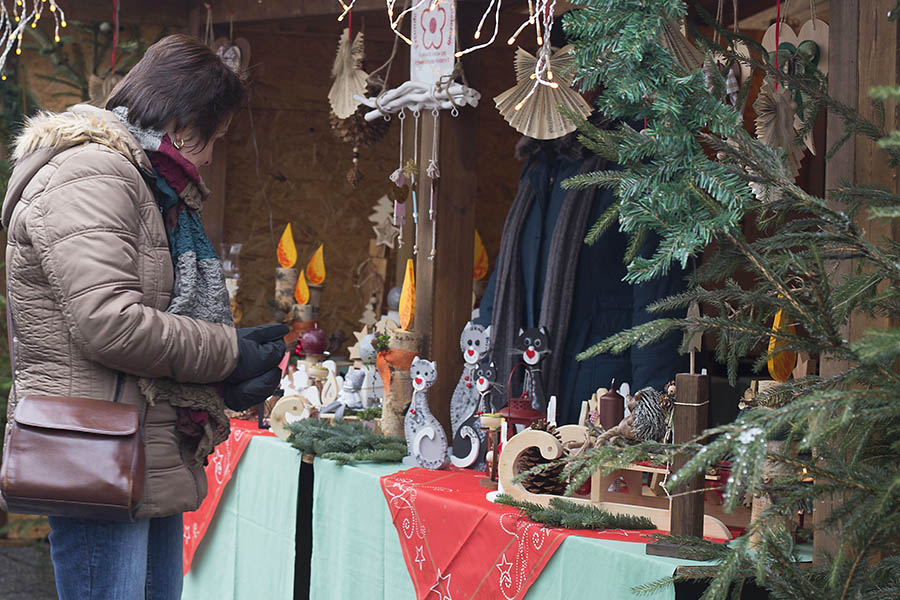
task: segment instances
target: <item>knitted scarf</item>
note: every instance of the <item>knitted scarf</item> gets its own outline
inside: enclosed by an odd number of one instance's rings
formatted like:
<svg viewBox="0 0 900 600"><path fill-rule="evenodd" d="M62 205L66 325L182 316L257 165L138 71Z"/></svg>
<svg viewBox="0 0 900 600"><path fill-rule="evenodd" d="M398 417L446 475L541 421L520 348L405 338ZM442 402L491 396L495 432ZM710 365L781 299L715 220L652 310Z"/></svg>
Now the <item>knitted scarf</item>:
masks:
<svg viewBox="0 0 900 600"><path fill-rule="evenodd" d="M579 256L583 245L595 189L570 190L566 195L554 228L548 258L539 319L539 324L547 328L550 339L550 353L541 371L544 387L548 394L557 394L563 363L563 352L568 331ZM522 311L524 288L519 265L521 233L536 197L527 169L520 178L518 191L505 221L496 267L496 284L492 322L492 358L496 366L497 380L506 385L515 357L512 347L519 329L524 323ZM583 157L584 149L576 142L575 133L549 143L524 138L517 149L521 154L534 150L531 145L550 146L560 153L576 152ZM584 157L579 173L585 173L603 169L606 161L598 157L589 155ZM519 387L520 378L512 386Z"/></svg>
<svg viewBox="0 0 900 600"><path fill-rule="evenodd" d="M166 312L216 323L234 324L221 263L203 228L200 218L202 203L208 194L196 168L180 154L167 134L161 131L144 129L128 121L128 110L121 106L112 111L146 151L155 173L147 178L157 200L164 222L175 273L173 298ZM215 386L180 383L168 378L140 378L139 386L148 403L167 402L175 407L177 416L176 428L189 443L196 443L195 458L201 462L211 453L216 445L226 440L229 434L229 422L224 410L223 399Z"/></svg>

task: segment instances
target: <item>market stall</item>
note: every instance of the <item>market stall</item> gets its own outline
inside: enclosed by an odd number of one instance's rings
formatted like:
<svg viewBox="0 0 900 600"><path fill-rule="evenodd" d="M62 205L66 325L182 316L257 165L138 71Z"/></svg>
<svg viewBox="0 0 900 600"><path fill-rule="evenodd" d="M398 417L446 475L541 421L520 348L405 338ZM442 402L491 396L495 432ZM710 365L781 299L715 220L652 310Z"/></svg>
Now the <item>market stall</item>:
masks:
<svg viewBox="0 0 900 600"><path fill-rule="evenodd" d="M563 597L565 585L596 574L593 560L614 566L602 580L613 595L671 576L690 554L677 545L655 542L623 525L622 532L566 536L553 528L534 526L552 540L536 563L515 564L527 574L515 579L505 571L504 551L468 565L464 546L480 542L454 530L470 517L487 543L503 543L487 522L518 510L489 504L483 495L497 485L515 501L549 506L566 486L526 471L559 458L594 470L568 500L571 505L644 518L654 530L723 541L739 536L764 514L771 500L763 494L736 502L728 490L743 465L720 459L674 494L675 473L688 459L671 454L664 460L616 461L616 471L585 466L593 452L606 457L635 442L689 444L709 426L725 426L783 381L800 381L817 369L814 355L777 350L793 332L780 311L769 321L768 376L741 375L737 386L724 384L710 352L721 341L697 325L717 316L707 297L687 307L695 335L685 337L683 363L674 342L629 351L626 360L597 354L590 374L569 365L596 342L566 345L586 330L599 340L629 328L654 324L638 310L680 290L681 270L655 287L620 285L627 273L617 269L629 240L608 233L600 254L586 255L580 244L590 224L606 216L610 203L598 194L559 191L560 212L534 226L535 181L548 182L550 203L564 179L600 172L607 164L579 154L576 166L553 163L571 150L538 142L517 184L493 151L496 139L515 140L514 128L533 140L557 140L575 129L566 119L588 116L591 107L572 89L575 50L549 42L554 20L570 7L538 2L531 9L423 2L385 14L383 3L359 1L332 6L316 2L286 9L277 32L255 17L270 18L279 10L270 6L255 12L233 1L224 16L209 13L210 23L229 23L256 48L278 44L277 35L309 38L337 26L339 39L328 97L333 117L330 126L352 143L348 170L331 168L351 183L386 191L367 215L376 236L367 233L356 282L367 298L349 365L323 361L315 341L302 332L343 317L328 300L333 278L317 298L313 248L332 247L334 234L274 228L270 211L269 233L280 233L275 303L297 326L306 358L285 378L287 396L262 412L304 452L314 449L297 438L313 433L295 425L304 418L353 420L356 412L379 402L383 413L373 429L407 439L408 473L395 464L342 466L316 459L311 596L343 598L362 587L377 597L450 595L449 573L456 566L455 592L471 598L517 581L513 596ZM828 4L816 3L792 15L790 27L779 12L770 28L758 3L733 15L733 30L750 41L730 43L715 77L707 72L706 88L739 114L760 143L788 150L791 179L809 193L823 193L825 120L798 112L793 124L783 120L790 100L770 71L735 59L753 41L776 63L826 72L834 61L834 30L828 31ZM439 506L436 531L452 521L453 529L431 549L404 545L404 527L415 527L416 517L398 515L390 486ZM700 73L705 58L686 32L669 26L662 37L680 69ZM515 55L515 78L492 90L499 67L496 38L512 46L537 33L537 52L521 49ZM366 71L383 64L368 53L381 44L389 69L399 67L405 75L373 92ZM634 311L599 330L580 301L584 297L601 298L588 311ZM390 122L390 129L368 156L363 146L368 124ZM663 116L650 101L645 116L629 125L642 136ZM479 274L492 273L478 316L471 299ZM235 216L225 216L221 226L225 238L242 229ZM752 244L762 234L744 222L742 235ZM271 245L250 258L271 265ZM785 147L802 130L805 147ZM530 256L528 235L543 239ZM486 137L485 130L499 124L512 126ZM270 276L254 262L250 277ZM523 289L514 280L518 269L526 275ZM354 115L359 131L340 122ZM365 450L384 458L391 448ZM810 513L800 509L794 531ZM232 174L218 173L222 190ZM389 300L390 283L403 290ZM382 179L372 185L368 166ZM671 583L658 593L674 597ZM533 157L553 155L545 166Z"/></svg>
<svg viewBox="0 0 900 600"><path fill-rule="evenodd" d="M210 497L185 520L185 598L567 598L577 589L621 599L640 589L659 598L699 597L683 579L703 579L721 594L752 579L756 561L773 555L785 573L828 565L841 545L827 517L843 503L826 482L845 482L861 470L847 467L827 437L870 407L869 419L888 412L880 392L841 404L833 389L884 385L893 376L876 363L897 359L886 338L857 345L865 330L886 330L896 320L890 295L896 266L879 244L898 232L880 221L856 225L868 206L852 204L872 193L872 215L893 217L898 183L877 145L885 107L868 109L870 83L896 84L896 53L876 51L875 38L897 46L900 33L862 2L705 1L696 9L651 0L641 7L591 0L583 12L564 1L313 0L291 3L228 0L191 4L189 26L252 81L250 105L235 120L205 177L213 191L203 222L222 252L236 321L248 325L274 320L290 325L281 390L264 404L232 417L232 435L209 459ZM888 186L884 193L850 186L852 180ZM848 485L875 494L890 486ZM861 133L857 147L836 142ZM864 545L856 563L873 558Z"/></svg>

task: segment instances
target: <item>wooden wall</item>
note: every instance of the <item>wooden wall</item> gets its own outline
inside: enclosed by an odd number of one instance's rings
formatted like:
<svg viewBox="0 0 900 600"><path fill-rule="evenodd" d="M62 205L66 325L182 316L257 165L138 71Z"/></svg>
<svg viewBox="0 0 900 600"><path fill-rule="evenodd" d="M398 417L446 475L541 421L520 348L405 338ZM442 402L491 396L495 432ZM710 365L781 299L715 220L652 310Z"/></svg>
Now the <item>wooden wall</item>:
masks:
<svg viewBox="0 0 900 600"><path fill-rule="evenodd" d="M351 164L351 148L337 141L329 127L327 95L331 85L330 72L342 26L332 15L252 23L236 23L234 35L247 38L252 50L252 96L250 107L236 118L226 139L227 153L223 242L242 242L241 269L244 279L239 296L244 325L271 320L270 301L274 284L275 244L287 221L292 223L302 266L319 243L324 243L327 275L320 322L326 331L355 331L366 300L356 287L356 270L366 258L372 231L368 217L374 204L392 185L387 177L398 165L399 128L395 119L386 138L371 148L361 148L360 167L365 179L353 190L344 177ZM515 193L520 166L512 156L519 137L499 116L490 98L513 84L512 49L501 43L481 57L482 102L478 110L479 142L471 151L478 153L478 171L467 175L477 179L477 223L493 266L498 250L504 219ZM390 53L394 41L382 11L354 15L353 25L366 33L367 70L380 66ZM396 86L408 77L408 48L401 42L388 85Z"/></svg>

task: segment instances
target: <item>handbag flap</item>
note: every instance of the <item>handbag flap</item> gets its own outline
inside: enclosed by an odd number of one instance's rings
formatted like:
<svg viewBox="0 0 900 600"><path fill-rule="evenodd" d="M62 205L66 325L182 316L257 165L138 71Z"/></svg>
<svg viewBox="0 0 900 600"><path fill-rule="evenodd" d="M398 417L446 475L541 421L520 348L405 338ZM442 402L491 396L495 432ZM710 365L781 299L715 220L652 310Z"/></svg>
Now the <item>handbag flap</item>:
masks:
<svg viewBox="0 0 900 600"><path fill-rule="evenodd" d="M139 428L139 416L137 407L120 403L88 398L49 396L27 396L18 403L14 415L14 420L21 425L51 429L115 436L133 435Z"/></svg>

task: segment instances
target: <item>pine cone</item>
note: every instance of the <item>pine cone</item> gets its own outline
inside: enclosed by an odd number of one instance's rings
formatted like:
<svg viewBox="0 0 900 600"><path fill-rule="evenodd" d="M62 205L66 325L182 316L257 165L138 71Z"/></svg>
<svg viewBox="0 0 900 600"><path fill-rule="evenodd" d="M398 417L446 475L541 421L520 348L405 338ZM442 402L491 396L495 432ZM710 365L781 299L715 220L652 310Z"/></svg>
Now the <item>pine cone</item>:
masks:
<svg viewBox="0 0 900 600"><path fill-rule="evenodd" d="M389 129L390 122L380 118L367 122L363 116L367 107L362 106L356 113L345 119L338 118L333 112L329 114L329 122L335 134L340 141L357 146L370 146L383 138Z"/></svg>
<svg viewBox="0 0 900 600"><path fill-rule="evenodd" d="M523 479L522 484L525 489L531 493L542 494L563 495L567 482L558 479L564 466L561 465ZM533 447L524 451L520 456L516 466L516 471L523 472L540 465L550 462L544 458L538 448ZM546 419L541 419L531 424L531 429L549 432L561 441L561 437L555 426L547 423Z"/></svg>

